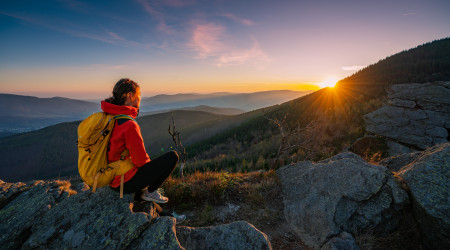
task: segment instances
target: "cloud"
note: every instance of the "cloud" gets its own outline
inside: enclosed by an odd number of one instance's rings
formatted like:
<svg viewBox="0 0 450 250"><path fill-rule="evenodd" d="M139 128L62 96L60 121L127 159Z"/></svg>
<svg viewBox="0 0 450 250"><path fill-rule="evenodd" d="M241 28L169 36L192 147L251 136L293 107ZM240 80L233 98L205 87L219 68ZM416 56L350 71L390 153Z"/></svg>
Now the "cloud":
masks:
<svg viewBox="0 0 450 250"><path fill-rule="evenodd" d="M117 34L113 32L107 32L108 35L112 38L116 40L125 41L127 40Z"/></svg>
<svg viewBox="0 0 450 250"><path fill-rule="evenodd" d="M401 14L404 16L415 15L418 13L410 12L409 13L405 13Z"/></svg>
<svg viewBox="0 0 450 250"><path fill-rule="evenodd" d="M237 48L226 43L227 35L225 27L215 23L209 22L211 23L200 24L196 24L193 29L190 42L187 46L197 53L196 59L205 59L209 58L213 60L215 65L219 67L236 65L249 64L257 66L257 68L261 68L271 60L269 58L261 49L256 39L252 38L253 43L251 48Z"/></svg>
<svg viewBox="0 0 450 250"><path fill-rule="evenodd" d="M255 23L252 21L247 19L243 19L238 17L233 14L229 13L225 13L227 14L223 14L222 16L226 17L234 21L246 26L253 26Z"/></svg>
<svg viewBox="0 0 450 250"><path fill-rule="evenodd" d="M344 66L340 69L347 71L355 71L360 70L366 67L367 66L356 65L352 65L354 66Z"/></svg>
<svg viewBox="0 0 450 250"><path fill-rule="evenodd" d="M148 49L148 45L142 44L135 41L129 40L121 36L114 32L109 31L87 30L78 26L74 23L63 20L54 20L44 19L36 17L25 15L21 15L10 13L0 12L0 14L6 15L19 20L38 26L43 27L47 29L77 37L81 37L106 43L120 45L129 46L133 46L142 47Z"/></svg>
<svg viewBox="0 0 450 250"><path fill-rule="evenodd" d="M258 69L262 69L270 60L268 56L262 51L259 45L254 38L254 45L249 49L238 50L234 51L230 51L219 56L216 61L216 65L220 67L225 66L235 65L250 64L257 66Z"/></svg>
<svg viewBox="0 0 450 250"><path fill-rule="evenodd" d="M217 56L219 52L223 51L226 47L222 41L226 29L222 26L214 23L208 23L206 24L199 24L194 27L192 34L191 41L189 45L193 50L197 52L199 58L204 58L212 56Z"/></svg>
<svg viewBox="0 0 450 250"><path fill-rule="evenodd" d="M171 35L176 34L176 31L172 29L172 27L166 23L164 14L152 6L149 1L145 0L136 0L146 11L153 18L158 22L157 28L158 30Z"/></svg>
<svg viewBox="0 0 450 250"><path fill-rule="evenodd" d="M162 0L161 3L168 6L173 7L183 7L192 5L196 4L196 1L194 0Z"/></svg>
<svg viewBox="0 0 450 250"><path fill-rule="evenodd" d="M90 8L88 4L77 0L56 0L66 6L70 9L81 13L87 14L90 12Z"/></svg>
<svg viewBox="0 0 450 250"><path fill-rule="evenodd" d="M154 18L158 20L163 20L164 18L162 17L164 17L162 13L158 11L154 8L151 5L147 0L136 0L145 10L148 13Z"/></svg>

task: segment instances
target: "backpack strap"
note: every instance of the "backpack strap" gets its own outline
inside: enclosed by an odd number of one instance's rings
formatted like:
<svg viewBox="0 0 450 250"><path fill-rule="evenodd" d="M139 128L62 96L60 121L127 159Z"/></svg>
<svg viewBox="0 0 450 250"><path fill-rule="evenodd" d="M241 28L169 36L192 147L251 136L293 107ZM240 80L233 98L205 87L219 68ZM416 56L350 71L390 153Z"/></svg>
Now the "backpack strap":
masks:
<svg viewBox="0 0 450 250"><path fill-rule="evenodd" d="M123 114L119 114L121 115L117 115L113 117L113 118L117 120L118 119L125 119L132 120L136 122L136 121L133 117Z"/></svg>
<svg viewBox="0 0 450 250"><path fill-rule="evenodd" d="M120 197L122 200L123 196L124 182L124 175L121 175L120 188Z"/></svg>

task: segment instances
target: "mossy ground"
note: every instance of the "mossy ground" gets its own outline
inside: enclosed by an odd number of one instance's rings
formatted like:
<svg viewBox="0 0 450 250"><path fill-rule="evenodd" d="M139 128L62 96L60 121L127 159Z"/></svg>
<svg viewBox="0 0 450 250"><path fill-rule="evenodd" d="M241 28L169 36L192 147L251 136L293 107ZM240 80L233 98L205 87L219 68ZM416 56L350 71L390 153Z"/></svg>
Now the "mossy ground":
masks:
<svg viewBox="0 0 450 250"><path fill-rule="evenodd" d="M170 198L169 202L161 206L166 210L188 215L187 219L182 225L197 227L201 227L229 223L242 220L249 222L268 236L274 249L308 249L297 235L291 232L284 219L283 212L284 208L280 182L274 170L260 171L248 173L208 172L203 173L199 172L180 178L169 178L162 187L166 196Z"/></svg>

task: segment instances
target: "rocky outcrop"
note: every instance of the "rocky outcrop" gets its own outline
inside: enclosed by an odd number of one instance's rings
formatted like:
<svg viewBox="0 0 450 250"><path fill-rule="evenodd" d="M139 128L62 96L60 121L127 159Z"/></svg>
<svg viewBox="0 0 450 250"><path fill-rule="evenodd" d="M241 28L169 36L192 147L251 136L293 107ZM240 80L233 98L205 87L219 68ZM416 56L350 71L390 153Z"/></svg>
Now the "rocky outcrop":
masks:
<svg viewBox="0 0 450 250"><path fill-rule="evenodd" d="M266 235L247 222L242 221L236 222L225 225L221 225L214 227L199 228L183 227L177 227L177 235L180 243L188 249L271 249L271 245L266 243L269 241Z"/></svg>
<svg viewBox="0 0 450 250"><path fill-rule="evenodd" d="M399 171L400 169L416 160L417 158L421 153L420 151L416 151L416 152L409 153L405 153L385 158L377 163L378 164L384 166L386 166L390 171L395 172Z"/></svg>
<svg viewBox="0 0 450 250"><path fill-rule="evenodd" d="M69 248L96 249L121 249L125 248L140 249L191 249L194 245L182 245L178 239L175 219L171 217L159 217L157 205L150 203L141 204L138 213L131 194L125 195L124 199L120 199L117 193L108 188L102 188L93 194L83 182L73 188L68 181L38 181L27 183L7 183L0 181L0 201L3 206L0 212L0 245L6 249L14 249L21 248L25 249L38 248L52 249ZM246 247L256 249L272 249L266 236L248 223L240 222L237 226L232 224L219 226L220 230L212 228L208 230L202 229L196 233L182 233L184 242L195 242L202 237L207 240L213 235L227 241L214 241L210 244L218 249L231 248L239 249L243 244L242 240L246 240ZM249 241L248 238L257 239ZM189 238L194 235L195 239ZM208 245L206 241L202 244Z"/></svg>
<svg viewBox="0 0 450 250"><path fill-rule="evenodd" d="M322 250L359 250L359 248L356 243L355 240L352 235L346 232L342 232L337 236L334 237L325 244L321 249Z"/></svg>
<svg viewBox="0 0 450 250"><path fill-rule="evenodd" d="M450 245L450 143L437 145L422 152L409 164L403 167L398 173L404 180L409 188L415 214L423 235L425 247L429 249L447 249Z"/></svg>
<svg viewBox="0 0 450 250"><path fill-rule="evenodd" d="M339 235L344 231L351 232L375 227L382 231L391 231L397 226L402 208L409 202L406 192L400 188L390 171L382 166L370 165L357 155L352 153L343 153L324 161L316 163L310 162L301 162L280 168L277 173L281 180L282 184L284 208L284 215L291 228L302 238L306 244L317 249L322 247L332 238Z"/></svg>
<svg viewBox="0 0 450 250"><path fill-rule="evenodd" d="M450 120L450 82L435 82L420 84L415 83L407 84L397 84L391 85L388 89L388 99L389 105L384 106L377 110L364 116L366 123L366 129L367 131L387 138L394 155L397 151L401 151L397 153L404 153L408 150L403 146L405 145L422 150L434 145L442 143L449 142Z"/></svg>

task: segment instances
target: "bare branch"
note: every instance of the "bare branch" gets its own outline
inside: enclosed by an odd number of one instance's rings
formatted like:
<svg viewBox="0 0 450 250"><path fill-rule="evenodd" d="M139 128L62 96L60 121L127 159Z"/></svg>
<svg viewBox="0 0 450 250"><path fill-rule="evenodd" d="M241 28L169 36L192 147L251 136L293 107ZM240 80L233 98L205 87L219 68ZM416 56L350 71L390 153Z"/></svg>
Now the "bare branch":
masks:
<svg viewBox="0 0 450 250"><path fill-rule="evenodd" d="M184 169L187 157L187 153L184 146L182 145L180 137L180 132L177 131L173 115L172 113L172 131L171 129L171 125L169 125L168 131L169 133L172 137L172 139L175 145L175 149L179 155L181 162L181 166L179 171L179 175L182 176L183 176L183 169Z"/></svg>
<svg viewBox="0 0 450 250"><path fill-rule="evenodd" d="M264 118L270 121L276 125L280 131L281 136L281 140L276 157L272 164L272 168L275 168L275 166L281 157L287 152L293 149L297 148L301 148L306 149L304 146L312 141L315 133L319 126L316 120L310 122L310 123L303 127L299 123L294 127L289 127L287 123L287 113L281 121L277 118L271 118L264 114ZM312 151L310 155L308 152L307 159L314 153ZM311 151L308 148L307 152Z"/></svg>

